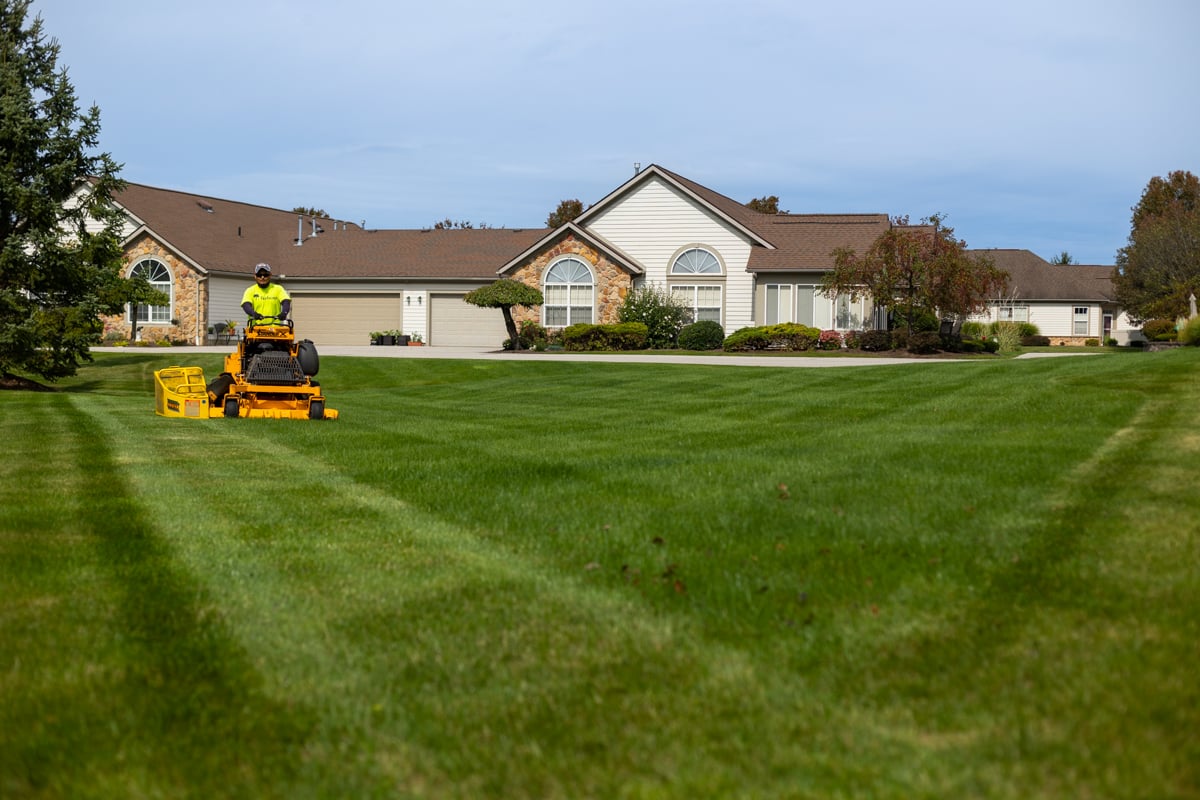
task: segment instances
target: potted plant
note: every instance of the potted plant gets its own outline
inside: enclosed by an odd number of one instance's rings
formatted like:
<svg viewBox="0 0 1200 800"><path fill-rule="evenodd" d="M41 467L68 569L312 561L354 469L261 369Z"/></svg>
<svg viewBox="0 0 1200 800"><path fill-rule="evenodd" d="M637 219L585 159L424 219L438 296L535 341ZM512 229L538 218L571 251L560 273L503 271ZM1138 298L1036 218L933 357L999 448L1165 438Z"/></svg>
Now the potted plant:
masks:
<svg viewBox="0 0 1200 800"><path fill-rule="evenodd" d="M423 340L421 334L415 332L411 332L409 339L408 346L423 346Z"/></svg>
<svg viewBox="0 0 1200 800"><path fill-rule="evenodd" d="M395 336L394 331L383 331L380 335L380 345L387 346L394 346L395 342Z"/></svg>
<svg viewBox="0 0 1200 800"><path fill-rule="evenodd" d="M381 344L382 332L378 331L373 331L369 333L370 345L377 346Z"/></svg>

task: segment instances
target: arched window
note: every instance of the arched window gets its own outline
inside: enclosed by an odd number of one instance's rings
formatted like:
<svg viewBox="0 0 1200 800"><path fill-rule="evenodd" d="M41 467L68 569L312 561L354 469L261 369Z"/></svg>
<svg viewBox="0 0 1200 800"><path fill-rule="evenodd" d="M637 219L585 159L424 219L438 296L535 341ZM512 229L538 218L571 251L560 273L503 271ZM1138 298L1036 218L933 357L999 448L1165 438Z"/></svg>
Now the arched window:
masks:
<svg viewBox="0 0 1200 800"><path fill-rule="evenodd" d="M701 281L695 284L670 281L670 289L676 299L691 310L692 321L710 320L722 322L723 269L718 258L709 250L698 247L692 247L680 253L672 263L670 273L671 278L682 278Z"/></svg>
<svg viewBox="0 0 1200 800"><path fill-rule="evenodd" d="M156 259L146 258L135 264L129 273L130 277L143 277L153 288L162 292L173 300L173 279L169 270L166 265ZM171 304L151 306L139 305L137 323L162 324L168 324L172 321Z"/></svg>
<svg viewBox="0 0 1200 800"><path fill-rule="evenodd" d="M671 274L676 275L719 275L723 273L719 261L710 251L700 248L692 248L683 252L677 257L672 265Z"/></svg>
<svg viewBox="0 0 1200 800"><path fill-rule="evenodd" d="M594 290L594 278L591 270L585 262L576 258L565 258L553 264L546 272L544 278L544 323L546 327L565 327L573 324L593 322Z"/></svg>

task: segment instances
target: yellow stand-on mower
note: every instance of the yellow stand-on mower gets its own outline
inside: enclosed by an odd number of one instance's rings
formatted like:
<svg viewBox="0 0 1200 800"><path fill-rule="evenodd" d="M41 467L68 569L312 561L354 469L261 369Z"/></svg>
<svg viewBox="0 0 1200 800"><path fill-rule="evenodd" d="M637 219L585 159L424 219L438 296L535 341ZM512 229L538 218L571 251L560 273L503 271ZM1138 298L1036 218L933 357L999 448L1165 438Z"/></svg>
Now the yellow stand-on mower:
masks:
<svg viewBox="0 0 1200 800"><path fill-rule="evenodd" d="M319 384L315 379L320 361L315 347L310 340L295 341L291 320L264 320L250 323L235 352L225 357L224 372L205 386L202 373L198 367L173 367L155 372L156 386L156 413L163 416L202 418L215 417L241 417L287 419L337 419L338 411L327 407Z"/></svg>

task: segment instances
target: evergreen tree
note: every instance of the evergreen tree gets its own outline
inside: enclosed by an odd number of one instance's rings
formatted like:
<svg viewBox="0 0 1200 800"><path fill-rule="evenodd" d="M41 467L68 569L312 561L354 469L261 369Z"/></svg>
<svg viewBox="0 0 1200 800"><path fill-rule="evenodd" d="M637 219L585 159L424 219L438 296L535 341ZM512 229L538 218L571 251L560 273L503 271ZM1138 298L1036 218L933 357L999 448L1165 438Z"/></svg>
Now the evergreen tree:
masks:
<svg viewBox="0 0 1200 800"><path fill-rule="evenodd" d="M107 153L96 153L100 128L99 109L94 106L82 114L65 68L58 68L59 44L44 33L40 15L27 25L30 0L0 0L0 375L10 379L20 372L52 380L74 374L81 360L90 360L89 348L100 341L101 315L119 313L129 300L150 301L162 296L143 281L125 281L120 277L122 254L117 232L120 220L109 199L122 185L117 176L119 167Z"/></svg>

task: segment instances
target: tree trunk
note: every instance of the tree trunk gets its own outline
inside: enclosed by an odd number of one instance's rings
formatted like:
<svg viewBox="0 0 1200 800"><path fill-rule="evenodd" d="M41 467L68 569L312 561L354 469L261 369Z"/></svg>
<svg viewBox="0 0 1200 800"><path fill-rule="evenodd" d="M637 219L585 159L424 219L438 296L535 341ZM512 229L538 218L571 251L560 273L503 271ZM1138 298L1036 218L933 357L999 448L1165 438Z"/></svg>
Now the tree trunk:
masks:
<svg viewBox="0 0 1200 800"><path fill-rule="evenodd" d="M512 342L514 350L520 350L521 346L517 329L511 310L511 306L505 305L501 307L507 331Z"/></svg>

